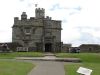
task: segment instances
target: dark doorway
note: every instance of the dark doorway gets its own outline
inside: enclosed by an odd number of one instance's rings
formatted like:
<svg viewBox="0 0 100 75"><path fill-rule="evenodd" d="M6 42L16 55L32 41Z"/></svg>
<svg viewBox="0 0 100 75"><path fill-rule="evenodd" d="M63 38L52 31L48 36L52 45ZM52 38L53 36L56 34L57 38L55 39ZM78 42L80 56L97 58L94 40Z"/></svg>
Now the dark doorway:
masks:
<svg viewBox="0 0 100 75"><path fill-rule="evenodd" d="M46 43L45 46L45 52L51 52L52 48L52 44L50 43Z"/></svg>

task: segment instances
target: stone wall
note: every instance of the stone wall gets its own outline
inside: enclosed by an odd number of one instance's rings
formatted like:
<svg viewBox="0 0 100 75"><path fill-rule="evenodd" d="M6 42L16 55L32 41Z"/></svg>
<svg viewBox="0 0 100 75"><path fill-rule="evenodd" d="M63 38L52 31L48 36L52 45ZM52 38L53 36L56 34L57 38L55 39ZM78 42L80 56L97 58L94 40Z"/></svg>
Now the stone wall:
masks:
<svg viewBox="0 0 100 75"><path fill-rule="evenodd" d="M2 45L6 44L7 46L8 51L13 51L14 53L17 49L17 47L22 47L22 45L18 43L14 42L13 43L11 42L8 42L4 43L0 43L0 49L1 53L3 50L2 49Z"/></svg>
<svg viewBox="0 0 100 75"><path fill-rule="evenodd" d="M30 19L27 19L27 15L26 12L23 12L21 15L21 19L20 19L17 17L14 18L14 24L12 28L12 42L16 42L20 43L23 47L33 47L37 49L37 51L45 51L45 45L46 46L48 46L48 47L50 46L52 52L60 52L62 47L61 46L61 21L56 20L52 20L52 18L48 16L46 18L45 15L45 9L41 8L36 8L35 11L35 17L30 17ZM48 48L46 47L46 48L47 50Z"/></svg>
<svg viewBox="0 0 100 75"><path fill-rule="evenodd" d="M80 50L80 52L83 52L88 53L86 52L91 53L96 53L100 52L100 45L96 44L83 44L79 46Z"/></svg>
<svg viewBox="0 0 100 75"><path fill-rule="evenodd" d="M62 52L64 52L69 53L70 51L71 46L72 48L72 44L63 44L62 48Z"/></svg>

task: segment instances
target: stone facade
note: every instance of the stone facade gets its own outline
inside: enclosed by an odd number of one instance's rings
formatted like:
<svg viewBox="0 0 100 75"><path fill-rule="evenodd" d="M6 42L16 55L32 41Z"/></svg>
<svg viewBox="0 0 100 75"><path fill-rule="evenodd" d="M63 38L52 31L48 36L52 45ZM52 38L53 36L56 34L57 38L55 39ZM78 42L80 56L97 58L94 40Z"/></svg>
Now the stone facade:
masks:
<svg viewBox="0 0 100 75"><path fill-rule="evenodd" d="M61 35L61 29L62 31L61 25L61 21L57 20L52 20L51 17L47 16L46 18L45 15L45 9L41 8L36 8L35 11L35 17L30 17L30 19L27 19L27 16L26 12L23 12L21 16L21 19L20 19L17 17L14 18L14 24L12 28L12 42L16 42L21 44L23 47L27 47L33 49L35 51L50 52L61 52L62 48Z"/></svg>
<svg viewBox="0 0 100 75"><path fill-rule="evenodd" d="M63 44L62 51L63 52L69 53L70 51L71 46L72 48L72 44Z"/></svg>
<svg viewBox="0 0 100 75"><path fill-rule="evenodd" d="M100 45L98 44L83 44L79 46L80 50L80 52L91 53L96 53L100 52Z"/></svg>
<svg viewBox="0 0 100 75"><path fill-rule="evenodd" d="M18 43L12 42L14 43L10 42L5 42L7 43L0 43L0 52L4 52L4 50L2 49L5 44L8 50L6 50L6 51L10 52L8 51L13 52L15 52L17 47L21 47L23 46Z"/></svg>

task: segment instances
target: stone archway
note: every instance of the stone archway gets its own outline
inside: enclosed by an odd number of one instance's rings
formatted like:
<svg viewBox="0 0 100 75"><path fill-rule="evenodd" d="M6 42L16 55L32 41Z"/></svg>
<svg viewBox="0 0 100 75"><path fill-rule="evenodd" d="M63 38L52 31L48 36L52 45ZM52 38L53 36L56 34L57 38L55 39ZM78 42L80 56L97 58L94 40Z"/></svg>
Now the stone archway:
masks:
<svg viewBox="0 0 100 75"><path fill-rule="evenodd" d="M50 43L46 43L45 46L45 52L51 52L52 50L52 44Z"/></svg>

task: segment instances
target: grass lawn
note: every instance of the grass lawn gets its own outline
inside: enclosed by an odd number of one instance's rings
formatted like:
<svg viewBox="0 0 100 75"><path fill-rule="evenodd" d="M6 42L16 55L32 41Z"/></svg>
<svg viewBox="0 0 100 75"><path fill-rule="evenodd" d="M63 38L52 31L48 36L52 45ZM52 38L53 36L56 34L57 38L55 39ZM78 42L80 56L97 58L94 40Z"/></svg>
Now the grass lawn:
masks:
<svg viewBox="0 0 100 75"><path fill-rule="evenodd" d="M0 61L0 75L27 75L29 72L34 66L32 63L25 62L11 61Z"/></svg>
<svg viewBox="0 0 100 75"><path fill-rule="evenodd" d="M44 56L43 53L39 52L15 52L11 53L0 53L0 59L8 58L7 59L9 58L20 57L37 57Z"/></svg>
<svg viewBox="0 0 100 75"><path fill-rule="evenodd" d="M81 75L76 72L77 70L80 66L88 68L93 70L92 74L90 75L100 75L100 53L78 53L80 54L74 53L58 53L57 56L60 57L65 57L72 58L72 57L76 58L80 58L82 61L82 63L66 63L65 68L66 75Z"/></svg>

